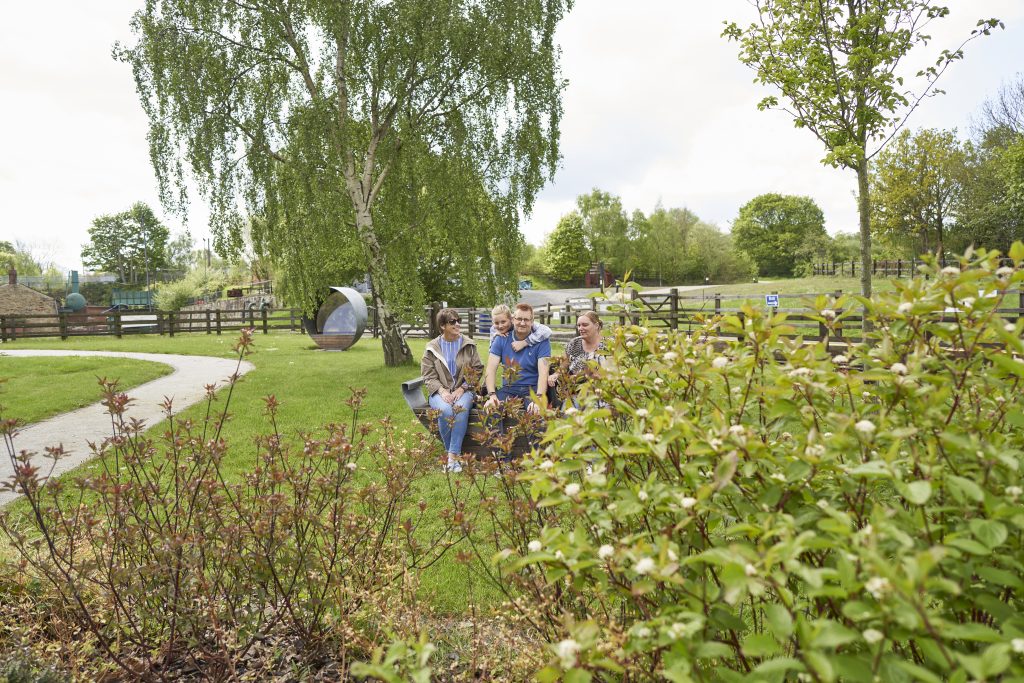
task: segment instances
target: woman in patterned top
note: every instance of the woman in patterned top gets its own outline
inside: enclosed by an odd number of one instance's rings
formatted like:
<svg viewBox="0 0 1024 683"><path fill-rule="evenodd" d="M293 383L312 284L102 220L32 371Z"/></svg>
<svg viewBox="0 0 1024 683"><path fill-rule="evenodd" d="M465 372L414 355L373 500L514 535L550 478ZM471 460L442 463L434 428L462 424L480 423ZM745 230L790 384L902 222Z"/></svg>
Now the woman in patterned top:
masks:
<svg viewBox="0 0 1024 683"><path fill-rule="evenodd" d="M578 336L572 339L565 347L565 357L562 361L559 372L549 374L548 382L550 387L555 387L563 372L571 378L581 373L590 361L602 362L602 358L607 354L607 349L601 335L603 324L598 315L592 311L585 311L578 316L577 327ZM572 384L568 383L567 387L571 392Z"/></svg>
<svg viewBox="0 0 1024 683"><path fill-rule="evenodd" d="M442 334L428 343L421 362L421 372L430 407L439 412L438 423L440 434L447 452L446 470L456 472L461 471L460 459L463 440L468 429L469 415L474 399L473 388L470 377L479 377L483 367L477 348L473 342L461 334L461 321L457 312L450 308L443 308L437 315L437 322Z"/></svg>

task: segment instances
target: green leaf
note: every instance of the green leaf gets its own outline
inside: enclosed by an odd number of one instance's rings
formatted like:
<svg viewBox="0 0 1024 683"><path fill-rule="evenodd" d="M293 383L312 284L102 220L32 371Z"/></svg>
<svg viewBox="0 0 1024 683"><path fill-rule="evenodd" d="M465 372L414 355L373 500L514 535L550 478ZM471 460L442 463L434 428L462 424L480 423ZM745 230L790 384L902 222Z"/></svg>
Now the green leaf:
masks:
<svg viewBox="0 0 1024 683"><path fill-rule="evenodd" d="M861 683L872 683L874 676L871 666L871 661L866 658L847 655L836 655L832 657L832 662L841 681L851 681Z"/></svg>
<svg viewBox="0 0 1024 683"><path fill-rule="evenodd" d="M793 634L793 621L787 609L783 606L779 604L770 604L764 609L764 614L770 630L772 634L781 640L788 638Z"/></svg>
<svg viewBox="0 0 1024 683"><path fill-rule="evenodd" d="M779 653L780 649L778 642L771 636L767 634L752 634L743 639L741 648L744 655L750 657L763 657L773 655Z"/></svg>
<svg viewBox="0 0 1024 683"><path fill-rule="evenodd" d="M989 355L989 359L1003 370L1010 374L1020 377L1024 377L1024 362L1022 362L1000 353Z"/></svg>
<svg viewBox="0 0 1024 683"><path fill-rule="evenodd" d="M980 502L984 500L984 494L981 488L974 482L965 478L953 475L947 475L945 480L946 484L958 499L963 500L964 497L975 502Z"/></svg>
<svg viewBox="0 0 1024 683"><path fill-rule="evenodd" d="M827 620L819 620L813 623L813 626L817 631L812 640L812 647L819 648L832 649L859 639L859 634L835 621Z"/></svg>
<svg viewBox="0 0 1024 683"><path fill-rule="evenodd" d="M993 549L1001 545L1005 542L1008 536L1008 532L1005 526L998 521L990 520L972 519L969 524L972 533L975 537L989 548Z"/></svg>
<svg viewBox="0 0 1024 683"><path fill-rule="evenodd" d="M592 679L592 675L589 671L582 669L575 668L565 672L563 679L564 683L589 683Z"/></svg>
<svg viewBox="0 0 1024 683"><path fill-rule="evenodd" d="M989 627L982 624L974 623L951 624L941 631L947 639L966 640L980 642L997 643L1003 641L1003 636L997 631Z"/></svg>
<svg viewBox="0 0 1024 683"><path fill-rule="evenodd" d="M729 657L734 655L734 649L730 646L724 643L716 641L706 641L699 644L695 650L694 655L697 659L724 658Z"/></svg>
<svg viewBox="0 0 1024 683"><path fill-rule="evenodd" d="M754 673L766 675L784 673L790 671L804 671L805 667L799 660L789 657L776 657L763 662L754 669Z"/></svg>
<svg viewBox="0 0 1024 683"><path fill-rule="evenodd" d="M930 499L932 492L932 487L930 482L923 480L913 482L902 487L901 494L910 503L916 505L923 505Z"/></svg>
<svg viewBox="0 0 1024 683"><path fill-rule="evenodd" d="M1019 241L1015 241L1011 246L1008 253L1009 257L1013 259L1014 261L1019 262L1024 259L1024 242Z"/></svg>
<svg viewBox="0 0 1024 683"><path fill-rule="evenodd" d="M989 646L985 651L983 657L983 672L986 678L993 678L1003 673L1010 665L1010 647L1005 643L1000 643Z"/></svg>
<svg viewBox="0 0 1024 683"><path fill-rule="evenodd" d="M998 568L987 566L982 566L975 570L978 576L981 578L1001 586L1017 589L1024 589L1024 583L1017 574Z"/></svg>
<svg viewBox="0 0 1024 683"><path fill-rule="evenodd" d="M906 660L898 660L895 665L910 675L915 681L923 681L927 683L942 683L942 679L939 676L925 668Z"/></svg>
<svg viewBox="0 0 1024 683"><path fill-rule="evenodd" d="M823 654L813 650L803 653L807 662L818 675L819 678L826 683L832 683L835 679L835 674L829 658Z"/></svg>
<svg viewBox="0 0 1024 683"><path fill-rule="evenodd" d="M962 538L955 538L946 541L946 545L954 547L974 555L985 556L991 554L991 549L987 546L972 539Z"/></svg>

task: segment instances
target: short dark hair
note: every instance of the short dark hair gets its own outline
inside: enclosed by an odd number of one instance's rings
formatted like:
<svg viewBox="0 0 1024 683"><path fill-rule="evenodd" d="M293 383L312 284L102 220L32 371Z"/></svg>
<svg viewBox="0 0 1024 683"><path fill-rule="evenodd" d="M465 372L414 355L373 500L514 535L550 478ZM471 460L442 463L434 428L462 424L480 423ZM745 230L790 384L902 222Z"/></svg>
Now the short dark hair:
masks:
<svg viewBox="0 0 1024 683"><path fill-rule="evenodd" d="M456 320L460 320L460 317L457 311L452 308L446 308L441 309L436 316L436 322L439 327L447 324Z"/></svg>

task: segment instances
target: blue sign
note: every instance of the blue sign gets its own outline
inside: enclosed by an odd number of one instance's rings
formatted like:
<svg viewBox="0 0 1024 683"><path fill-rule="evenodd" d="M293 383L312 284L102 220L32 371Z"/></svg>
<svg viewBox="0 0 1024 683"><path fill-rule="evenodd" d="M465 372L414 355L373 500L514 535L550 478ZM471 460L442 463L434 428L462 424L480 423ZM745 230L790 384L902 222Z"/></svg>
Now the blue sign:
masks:
<svg viewBox="0 0 1024 683"><path fill-rule="evenodd" d="M779 305L779 294L769 294L765 296L765 305L768 307L777 308Z"/></svg>

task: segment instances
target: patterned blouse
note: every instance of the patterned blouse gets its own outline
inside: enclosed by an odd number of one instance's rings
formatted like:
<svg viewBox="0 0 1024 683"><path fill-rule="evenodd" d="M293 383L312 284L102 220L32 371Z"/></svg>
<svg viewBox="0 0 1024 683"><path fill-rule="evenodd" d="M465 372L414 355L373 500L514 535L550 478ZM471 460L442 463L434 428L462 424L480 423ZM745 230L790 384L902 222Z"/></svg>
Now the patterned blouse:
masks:
<svg viewBox="0 0 1024 683"><path fill-rule="evenodd" d="M570 375L575 375L582 371L586 366L589 361L596 361L600 362L602 357L607 355L607 348L603 339L600 340L597 349L592 352L585 351L582 337L577 336L568 343L565 348L569 361L568 371Z"/></svg>

